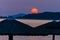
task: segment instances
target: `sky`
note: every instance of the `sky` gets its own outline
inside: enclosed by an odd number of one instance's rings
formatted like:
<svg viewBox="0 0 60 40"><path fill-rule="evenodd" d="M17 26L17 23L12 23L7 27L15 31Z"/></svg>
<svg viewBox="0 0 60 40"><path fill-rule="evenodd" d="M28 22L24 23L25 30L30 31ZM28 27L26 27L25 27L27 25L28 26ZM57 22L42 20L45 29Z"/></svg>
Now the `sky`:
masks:
<svg viewBox="0 0 60 40"><path fill-rule="evenodd" d="M60 12L60 0L0 0L0 16L4 16L13 15L20 13L24 13L27 14L31 13L31 9L35 7L39 9L39 12L43 12L47 11L54 12Z"/></svg>

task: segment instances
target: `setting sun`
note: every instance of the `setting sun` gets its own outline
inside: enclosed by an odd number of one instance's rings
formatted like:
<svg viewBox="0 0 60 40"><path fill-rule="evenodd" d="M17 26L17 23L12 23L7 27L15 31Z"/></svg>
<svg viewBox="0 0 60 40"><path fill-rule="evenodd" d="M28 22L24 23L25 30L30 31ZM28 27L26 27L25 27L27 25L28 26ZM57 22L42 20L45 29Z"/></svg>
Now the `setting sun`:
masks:
<svg viewBox="0 0 60 40"><path fill-rule="evenodd" d="M37 8L33 8L32 7L31 12L35 14L38 13L38 9Z"/></svg>

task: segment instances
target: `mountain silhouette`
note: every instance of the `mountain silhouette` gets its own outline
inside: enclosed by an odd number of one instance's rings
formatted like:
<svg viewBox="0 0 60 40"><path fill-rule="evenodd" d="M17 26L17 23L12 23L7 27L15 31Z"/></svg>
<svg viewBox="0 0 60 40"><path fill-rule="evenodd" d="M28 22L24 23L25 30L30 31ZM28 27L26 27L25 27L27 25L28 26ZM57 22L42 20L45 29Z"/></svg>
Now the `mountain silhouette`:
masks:
<svg viewBox="0 0 60 40"><path fill-rule="evenodd" d="M18 14L7 16L0 16L0 18L8 18L9 17L20 18L28 14L22 13L18 13Z"/></svg>
<svg viewBox="0 0 60 40"><path fill-rule="evenodd" d="M27 35L31 33L32 27L29 26L23 23L19 22L15 20L5 20L1 22L0 23L0 34L16 34L23 35Z"/></svg>
<svg viewBox="0 0 60 40"><path fill-rule="evenodd" d="M7 16L0 16L0 18L7 18Z"/></svg>
<svg viewBox="0 0 60 40"><path fill-rule="evenodd" d="M43 32L43 34L51 34L60 35L60 22L57 22L54 21L41 25L35 28L38 30L36 31L40 33L41 31L40 30L44 31Z"/></svg>
<svg viewBox="0 0 60 40"><path fill-rule="evenodd" d="M20 18L28 14L20 13L19 14L13 15L11 16L15 18Z"/></svg>
<svg viewBox="0 0 60 40"><path fill-rule="evenodd" d="M60 12L43 12L43 13L31 14L26 15L21 18L26 19L41 19L45 20L43 19L48 20L53 20L51 19L56 20L58 19L59 21L60 17Z"/></svg>

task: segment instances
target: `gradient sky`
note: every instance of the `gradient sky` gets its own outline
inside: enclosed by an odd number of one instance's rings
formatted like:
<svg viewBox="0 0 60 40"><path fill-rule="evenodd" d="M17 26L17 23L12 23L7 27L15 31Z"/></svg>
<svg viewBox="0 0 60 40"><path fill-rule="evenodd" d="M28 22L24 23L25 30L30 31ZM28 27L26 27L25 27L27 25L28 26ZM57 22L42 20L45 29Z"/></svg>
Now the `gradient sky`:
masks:
<svg viewBox="0 0 60 40"><path fill-rule="evenodd" d="M4 16L17 14L20 13L26 13L27 14L32 12L30 12L31 8L35 7L39 9L39 12L50 11L56 12L60 12L60 0L0 0L0 16Z"/></svg>

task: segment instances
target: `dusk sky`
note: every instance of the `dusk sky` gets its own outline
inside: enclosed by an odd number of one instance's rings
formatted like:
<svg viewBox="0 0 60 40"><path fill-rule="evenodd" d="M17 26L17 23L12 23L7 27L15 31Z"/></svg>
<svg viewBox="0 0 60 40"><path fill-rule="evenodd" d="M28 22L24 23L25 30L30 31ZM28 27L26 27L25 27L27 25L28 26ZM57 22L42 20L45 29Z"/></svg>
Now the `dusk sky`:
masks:
<svg viewBox="0 0 60 40"><path fill-rule="evenodd" d="M14 15L20 13L24 13L28 14L32 12L30 11L32 7L33 8L35 7L39 9L39 12L51 11L54 12L60 12L60 0L0 0L0 16L1 16Z"/></svg>

